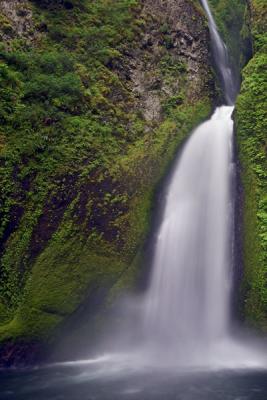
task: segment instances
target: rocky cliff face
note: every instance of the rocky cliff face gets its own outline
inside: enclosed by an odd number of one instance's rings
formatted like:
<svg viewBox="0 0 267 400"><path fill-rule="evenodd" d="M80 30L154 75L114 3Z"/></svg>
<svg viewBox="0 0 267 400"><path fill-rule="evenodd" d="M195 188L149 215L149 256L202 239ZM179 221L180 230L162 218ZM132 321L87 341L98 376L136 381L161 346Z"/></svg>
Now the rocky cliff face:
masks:
<svg viewBox="0 0 267 400"><path fill-rule="evenodd" d="M0 33L3 43L0 49L0 88L3 100L0 115L2 129L0 133L1 213L0 321L1 363L5 365L36 359L44 347L84 303L93 303L97 298L101 304L111 290L118 292L127 285L133 286L142 264L142 247L148 232L154 191L175 153L178 146L194 126L210 113L214 83L210 62L208 33L205 19L199 5L193 1L175 0L112 1L107 12L105 2L76 1L69 2L0 1L0 17L5 22Z"/></svg>
<svg viewBox="0 0 267 400"><path fill-rule="evenodd" d="M16 1L12 1L0 0L1 18L1 30L0 34L1 40L6 42L6 45L10 41L15 38L22 38L29 43L31 42L36 34L33 29L34 25L32 15L32 11L28 1L26 0Z"/></svg>

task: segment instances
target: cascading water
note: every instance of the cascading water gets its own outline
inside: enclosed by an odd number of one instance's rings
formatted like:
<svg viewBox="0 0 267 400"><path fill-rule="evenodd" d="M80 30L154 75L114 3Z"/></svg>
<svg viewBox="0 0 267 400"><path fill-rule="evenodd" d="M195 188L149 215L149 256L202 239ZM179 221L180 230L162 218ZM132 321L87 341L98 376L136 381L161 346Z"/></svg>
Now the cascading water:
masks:
<svg viewBox="0 0 267 400"><path fill-rule="evenodd" d="M145 323L147 332L171 346L178 341L192 345L192 341L203 343L227 334L229 330L229 303L231 283L230 259L231 211L232 144L233 122L230 117L234 108L225 106L217 109L212 118L197 129L186 144L173 176L169 187L163 220L159 232L156 246L152 280L147 296Z"/></svg>
<svg viewBox="0 0 267 400"><path fill-rule="evenodd" d="M231 117L234 108L233 104L237 93L226 47L219 34L208 4L207 0L201 0L208 17L215 62L220 73L225 100L227 104L216 109L211 119L201 125L195 130L186 144L178 161L168 188L162 222L157 236L150 285L146 295L143 313L145 348L152 346L152 352L161 353L161 360L167 359L167 363L175 360L181 365L206 365L229 365L233 362L241 364L250 362L257 365L259 358L258 352L235 340L231 337L230 314L231 284L233 280L232 250L233 236L233 194L232 186L235 169L232 150L233 134L233 121Z"/></svg>
<svg viewBox="0 0 267 400"><path fill-rule="evenodd" d="M231 270L232 202L231 183L233 172L232 152L233 124L231 117L234 107L229 105L217 108L211 119L198 127L186 144L169 185L163 220L159 230L154 257L153 274L147 296L145 311L145 335L170 347L179 342L183 344L183 348L195 346L202 348L214 341L229 335L230 296L232 277ZM228 104L232 104L235 95L232 76L227 49L220 36L206 0L201 1L208 16L215 58L222 77L225 96Z"/></svg>

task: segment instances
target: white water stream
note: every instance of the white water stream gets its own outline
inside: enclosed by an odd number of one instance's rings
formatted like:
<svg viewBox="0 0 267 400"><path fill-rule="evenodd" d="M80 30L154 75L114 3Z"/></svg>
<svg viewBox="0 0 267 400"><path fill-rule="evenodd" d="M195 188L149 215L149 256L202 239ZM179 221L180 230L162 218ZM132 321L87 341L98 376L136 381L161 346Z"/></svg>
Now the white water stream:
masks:
<svg viewBox="0 0 267 400"><path fill-rule="evenodd" d="M233 121L231 117L234 106L223 106L216 109L211 119L199 126L193 133L184 148L169 185L164 213L157 240L152 271L152 277L145 307L145 335L159 344L172 349L177 348L177 343L181 343L186 352L190 349L205 349L218 340L229 336L231 284L232 280L232 258L233 214L231 186L234 166L232 159ZM233 79L228 59L227 48L219 36L216 25L209 8L207 1L203 0L202 3L208 17L215 59L223 80L224 92L228 104L233 102Z"/></svg>
<svg viewBox="0 0 267 400"><path fill-rule="evenodd" d="M231 269L231 232L232 208L231 204L232 150L233 122L231 116L234 107L222 106L216 110L211 119L198 127L187 142L176 168L169 187L163 219L159 232L156 247L152 278L147 297L145 321L147 332L170 346L178 341L191 346L193 343L204 344L228 334L230 309L229 301L232 278Z"/></svg>
<svg viewBox="0 0 267 400"><path fill-rule="evenodd" d="M156 243L150 286L147 293L143 312L144 320L144 335L147 348L151 343L157 353L161 353L161 360L175 361L184 365L220 366L266 365L266 357L232 338L230 317L231 313L230 305L233 276L233 212L234 194L232 188L235 165L233 161L233 121L231 117L236 91L227 49L219 34L208 4L207 0L201 0L208 18L215 61L220 72L225 99L228 105L217 108L211 118L196 129L185 145L170 182L163 216Z"/></svg>

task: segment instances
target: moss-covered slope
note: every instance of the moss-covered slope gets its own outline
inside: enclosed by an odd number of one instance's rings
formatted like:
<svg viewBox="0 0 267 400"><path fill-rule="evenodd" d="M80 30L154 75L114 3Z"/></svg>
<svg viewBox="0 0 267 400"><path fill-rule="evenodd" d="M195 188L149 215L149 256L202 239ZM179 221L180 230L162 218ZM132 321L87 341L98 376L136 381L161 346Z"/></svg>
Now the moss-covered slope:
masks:
<svg viewBox="0 0 267 400"><path fill-rule="evenodd" d="M242 290L244 301L244 316L249 323L267 330L267 31L267 4L265 0L253 0L249 2L250 26L253 39L253 57L243 71L243 81L240 95L237 102L236 117L238 148L242 169L241 173L244 192L243 217L244 261L244 276Z"/></svg>
<svg viewBox="0 0 267 400"><path fill-rule="evenodd" d="M213 84L208 47L208 32L203 14L198 4L192 1L128 0L113 0L23 1L0 1L1 28L0 63L1 120L0 143L1 215L0 238L1 265L0 270L0 341L3 345L0 356L7 365L26 356L22 350L32 344L33 354L41 347L89 295L100 289L106 292L126 274L127 278L137 273L137 257L147 234L154 190L174 154L177 147L194 126L210 112Z"/></svg>

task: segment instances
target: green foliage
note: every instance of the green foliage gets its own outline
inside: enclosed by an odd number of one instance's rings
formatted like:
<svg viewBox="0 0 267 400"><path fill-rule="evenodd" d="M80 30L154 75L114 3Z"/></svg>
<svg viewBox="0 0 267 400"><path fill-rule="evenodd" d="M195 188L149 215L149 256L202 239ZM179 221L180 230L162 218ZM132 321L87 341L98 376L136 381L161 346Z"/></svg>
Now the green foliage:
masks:
<svg viewBox="0 0 267 400"><path fill-rule="evenodd" d="M19 107L20 103L20 91L22 84L19 73L10 69L6 63L2 62L0 65L0 120L2 124L8 121L12 118L12 114L16 112Z"/></svg>
<svg viewBox="0 0 267 400"><path fill-rule="evenodd" d="M130 11L136 2L129 0L123 0L112 3L107 14L105 1L94 3L88 1L80 2L72 2L76 11L64 8L65 2L58 2L59 8L54 9L53 13L41 11L37 6L34 10L36 22L48 27L48 33L37 48L30 48L14 39L7 50L3 45L0 49L0 118L2 125L0 136L0 170L1 190L0 203L1 209L0 236L4 242L9 239L1 259L1 278L0 298L11 307L15 307L18 303L30 264L28 252L33 232L46 201L46 197L53 193L58 177L75 175L81 181L100 166L107 169L114 155L119 153L123 145L127 146L128 134L131 139L136 135L130 131L118 140L114 138L114 132L119 130L116 113L123 120L129 121L129 117L124 111L124 104L112 105L108 98L111 88L119 84L118 79L104 64L113 57L117 57L120 53L113 47L121 40L126 41L132 32L134 19ZM53 26L65 34L66 41L58 45L53 38ZM103 123L103 114L107 110L109 122ZM53 2L41 2L45 4L51 6ZM19 223L20 229L15 231Z"/></svg>
<svg viewBox="0 0 267 400"><path fill-rule="evenodd" d="M184 95L180 94L179 95L173 96L169 98L166 100L164 106L163 104L164 111L165 109L166 114L171 114L174 108L175 110L177 106L182 104L185 98Z"/></svg>
<svg viewBox="0 0 267 400"><path fill-rule="evenodd" d="M244 205L244 257L245 265L243 289L245 300L245 315L250 322L266 330L267 326L267 229L267 158L266 153L267 139L266 132L267 110L267 81L266 68L267 64L266 43L266 18L267 12L266 3L259 1L253 1L252 26L253 36L255 43L255 55L243 71L243 82L240 96L238 98L236 116L239 151L240 158L242 165L242 176L245 194Z"/></svg>
<svg viewBox="0 0 267 400"><path fill-rule="evenodd" d="M160 66L161 70L164 75L176 75L177 78L177 73L183 73L187 72L187 64L186 66L185 62L176 60L172 57L169 55L167 55L163 57L160 62Z"/></svg>

